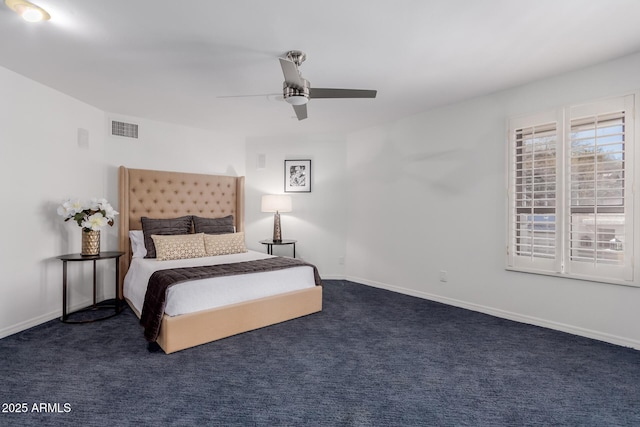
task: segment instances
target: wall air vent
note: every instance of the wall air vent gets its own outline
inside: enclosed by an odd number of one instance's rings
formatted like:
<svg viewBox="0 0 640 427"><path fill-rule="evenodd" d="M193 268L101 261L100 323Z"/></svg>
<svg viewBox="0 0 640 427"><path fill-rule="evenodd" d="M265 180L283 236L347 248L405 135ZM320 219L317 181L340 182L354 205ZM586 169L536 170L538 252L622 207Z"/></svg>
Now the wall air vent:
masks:
<svg viewBox="0 0 640 427"><path fill-rule="evenodd" d="M111 125L112 130L111 131L112 136L118 136L132 138L138 139L138 125L136 124L127 123L118 121L112 120Z"/></svg>

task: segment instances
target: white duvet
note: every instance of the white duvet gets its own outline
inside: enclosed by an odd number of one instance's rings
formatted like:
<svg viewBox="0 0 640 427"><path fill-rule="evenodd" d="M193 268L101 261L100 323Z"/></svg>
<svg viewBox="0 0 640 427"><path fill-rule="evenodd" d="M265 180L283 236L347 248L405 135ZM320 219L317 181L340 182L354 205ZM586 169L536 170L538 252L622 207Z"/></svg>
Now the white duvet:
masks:
<svg viewBox="0 0 640 427"><path fill-rule="evenodd" d="M165 313L170 316L175 316L279 294L315 286L313 270L309 265L279 270L198 280L176 284L168 289ZM163 269L232 263L269 258L273 256L254 251L249 251L245 253L179 260L159 261L155 259L133 258L124 280L123 294L141 314L148 281L153 272Z"/></svg>

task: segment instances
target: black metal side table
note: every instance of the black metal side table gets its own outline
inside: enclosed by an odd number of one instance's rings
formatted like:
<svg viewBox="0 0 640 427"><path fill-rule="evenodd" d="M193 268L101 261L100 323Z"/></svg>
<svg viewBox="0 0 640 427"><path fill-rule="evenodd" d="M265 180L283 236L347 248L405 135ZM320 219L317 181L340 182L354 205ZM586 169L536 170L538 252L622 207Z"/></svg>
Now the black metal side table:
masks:
<svg viewBox="0 0 640 427"><path fill-rule="evenodd" d="M258 242L267 246L267 253L271 255L273 255L273 246L276 245L292 245L293 247L293 258L295 258L296 251L295 247L297 240L286 240L284 239L280 241L275 241L271 239L265 239L267 240L262 240Z"/></svg>
<svg viewBox="0 0 640 427"><path fill-rule="evenodd" d="M62 308L62 314L61 321L67 323L87 323L106 319L114 316L118 314L123 310L118 298L119 259L125 252L114 252L101 252L97 255L85 256L77 253L64 255L58 257L63 263L63 285ZM93 304L87 307L71 313L67 313L67 262L83 262L85 261L92 261L93 265ZM115 298L113 304L103 304L109 301L96 302L96 284L97 280L96 265L97 261L102 260L107 260L110 259L115 259ZM71 314L89 311L101 310L103 309L110 309L115 311L105 316L83 320L71 320L67 317Z"/></svg>

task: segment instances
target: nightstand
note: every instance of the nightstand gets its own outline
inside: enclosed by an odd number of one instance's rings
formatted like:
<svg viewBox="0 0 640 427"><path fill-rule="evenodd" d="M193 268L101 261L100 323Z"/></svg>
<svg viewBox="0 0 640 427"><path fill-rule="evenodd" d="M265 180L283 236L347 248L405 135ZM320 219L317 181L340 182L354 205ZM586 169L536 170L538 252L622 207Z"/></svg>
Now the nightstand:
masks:
<svg viewBox="0 0 640 427"><path fill-rule="evenodd" d="M295 247L297 240L288 240L284 239L280 241L275 241L271 239L265 239L267 240L262 240L258 242L267 246L267 253L271 255L273 255L273 246L276 245L276 246L281 245L292 245L293 247L293 258L295 258L296 251Z"/></svg>
<svg viewBox="0 0 640 427"><path fill-rule="evenodd" d="M62 314L61 321L67 323L87 323L106 319L114 316L120 313L122 309L120 302L117 297L118 293L119 263L119 259L125 252L101 252L97 255L86 256L79 254L69 254L56 257L63 262L63 285L62 308ZM67 313L67 262L84 262L92 261L93 265L93 304L90 306L72 313ZM97 274L96 267L97 261L113 259L115 262L115 298L113 304L105 304L109 301L103 301L99 303L96 300L96 283ZM114 311L104 316L80 320L68 320L69 314L91 311L103 310L108 309Z"/></svg>

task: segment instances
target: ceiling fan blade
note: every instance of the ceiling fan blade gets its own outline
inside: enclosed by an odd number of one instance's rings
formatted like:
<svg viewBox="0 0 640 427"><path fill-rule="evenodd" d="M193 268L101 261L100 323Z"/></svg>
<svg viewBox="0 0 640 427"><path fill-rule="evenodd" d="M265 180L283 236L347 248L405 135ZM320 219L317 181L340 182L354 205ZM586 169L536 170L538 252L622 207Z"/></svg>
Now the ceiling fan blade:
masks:
<svg viewBox="0 0 640 427"><path fill-rule="evenodd" d="M282 69L285 78L285 82L289 85L299 88L303 88L304 84L300 75L297 67L295 63L291 61L281 58L279 58Z"/></svg>
<svg viewBox="0 0 640 427"><path fill-rule="evenodd" d="M312 98L375 98L377 94L376 90L343 89L327 88L315 88L311 87L309 97Z"/></svg>
<svg viewBox="0 0 640 427"><path fill-rule="evenodd" d="M299 121L307 118L307 108L306 104L301 104L303 105L293 105L293 108Z"/></svg>

